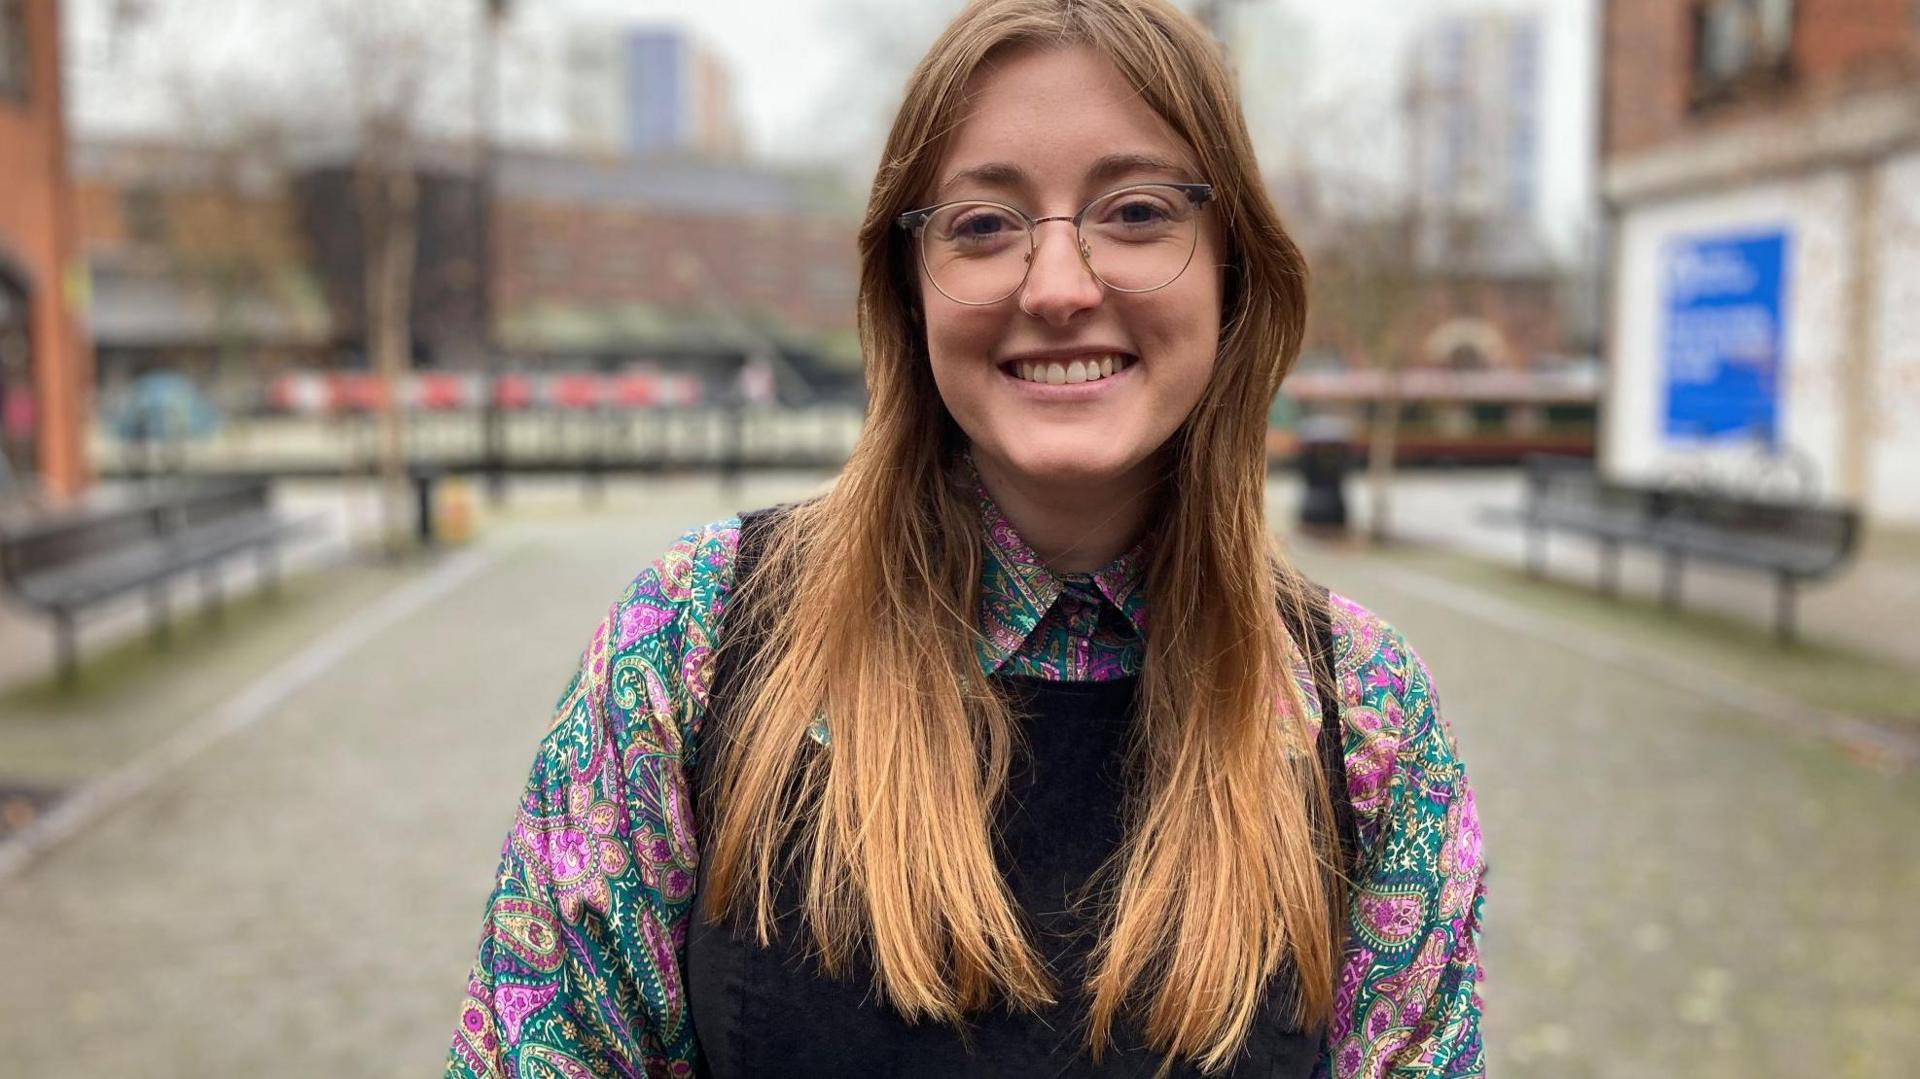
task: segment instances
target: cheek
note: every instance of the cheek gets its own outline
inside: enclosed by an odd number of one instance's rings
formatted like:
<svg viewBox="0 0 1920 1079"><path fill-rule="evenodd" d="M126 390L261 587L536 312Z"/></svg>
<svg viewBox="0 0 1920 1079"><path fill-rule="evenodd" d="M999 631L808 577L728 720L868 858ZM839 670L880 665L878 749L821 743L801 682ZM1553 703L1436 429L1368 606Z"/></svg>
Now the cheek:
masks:
<svg viewBox="0 0 1920 1079"><path fill-rule="evenodd" d="M928 360L937 392L949 415L965 428L974 429L994 390L989 381L1000 376L990 360L1003 329L1004 317L990 310L947 305L931 307L926 314L924 327Z"/></svg>
<svg viewBox="0 0 1920 1079"><path fill-rule="evenodd" d="M1005 329L1006 315L989 308L972 308L943 303L929 307L926 312L925 330L928 353L936 372L984 366Z"/></svg>
<svg viewBox="0 0 1920 1079"><path fill-rule="evenodd" d="M1150 312L1142 312L1138 327L1140 342L1149 356L1157 357L1162 368L1171 379L1185 387L1190 385L1195 396L1210 377L1218 353L1221 322L1219 311L1220 291L1213 274L1196 275L1190 286L1185 279L1154 297L1157 301Z"/></svg>

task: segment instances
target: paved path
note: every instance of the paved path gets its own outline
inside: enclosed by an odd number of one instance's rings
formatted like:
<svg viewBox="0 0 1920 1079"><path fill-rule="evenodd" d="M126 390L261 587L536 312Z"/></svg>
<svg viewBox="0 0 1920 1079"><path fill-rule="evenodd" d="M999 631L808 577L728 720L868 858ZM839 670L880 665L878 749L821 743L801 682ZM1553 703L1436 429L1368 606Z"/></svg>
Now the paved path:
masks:
<svg viewBox="0 0 1920 1079"><path fill-rule="evenodd" d="M481 542L486 563L440 594L392 607L420 578L367 597L354 609L389 607L386 616L346 614L309 638L336 642L317 660L296 642L252 669L281 671L277 687L227 675L222 704L171 720L176 733L254 693L231 733L155 773L127 802L0 883L0 1044L8 1047L0 1075L427 1075L439 1068L502 836L551 703L599 614L622 583L687 525L798 492L801 484L753 487L734 500L694 483L618 490L604 512L581 513L570 498L528 503ZM1492 860L1487 1037L1501 1076L1898 1076L1920 1057L1920 926L1906 908L1920 891L1920 780L1862 766L1830 738L1801 735L1618 661L1590 658L1491 608L1464 609L1425 568L1306 548L1308 569L1401 625L1432 668L1479 793ZM195 670L154 673L154 700L178 703L166 684ZM358 638L339 630L366 617Z"/></svg>
<svg viewBox="0 0 1920 1079"><path fill-rule="evenodd" d="M1338 561L1307 554L1302 561L1335 588L1362 599L1402 629L1429 664L1477 790L1490 858L1486 1036L1499 1074L1614 1077L1907 1076L1920 1054L1920 925L1909 912L1920 883L1920 783L1912 769L1892 773L1864 766L1831 739L1785 732L1770 720L1619 662L1597 661L1529 627L1471 615L1430 598L1445 591L1398 567L1364 560Z"/></svg>

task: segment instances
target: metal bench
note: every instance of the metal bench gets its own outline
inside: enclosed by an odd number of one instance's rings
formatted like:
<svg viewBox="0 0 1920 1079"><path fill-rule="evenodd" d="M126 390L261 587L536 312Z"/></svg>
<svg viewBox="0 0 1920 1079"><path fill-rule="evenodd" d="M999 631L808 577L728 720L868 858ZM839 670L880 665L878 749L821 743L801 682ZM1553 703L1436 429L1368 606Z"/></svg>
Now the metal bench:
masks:
<svg viewBox="0 0 1920 1079"><path fill-rule="evenodd" d="M1660 552L1663 560L1662 601L1668 608L1677 608L1680 602L1685 563L1696 560L1768 573L1776 580L1775 630L1782 641L1794 638L1797 589L1806 582L1828 576L1849 560L1857 546L1858 514L1853 509L1707 489L1630 484L1602 479L1585 460L1536 455L1526 463L1527 502L1518 513L1505 516L1528 530L1527 568L1535 576L1545 574L1547 535L1554 530L1584 535L1598 542L1601 550L1600 588L1611 595L1618 593L1621 549L1637 545Z"/></svg>
<svg viewBox="0 0 1920 1079"><path fill-rule="evenodd" d="M56 628L58 669L62 681L70 685L77 672L77 623L80 615L138 591L146 594L154 634L164 638L168 628L169 587L177 577L198 574L206 608L217 616L222 602L220 568L228 560L250 554L257 559L268 592L277 589L277 545L305 527L275 514L266 480L242 480L193 485L146 496L121 506L74 513L0 532L0 579L20 602L53 618Z"/></svg>

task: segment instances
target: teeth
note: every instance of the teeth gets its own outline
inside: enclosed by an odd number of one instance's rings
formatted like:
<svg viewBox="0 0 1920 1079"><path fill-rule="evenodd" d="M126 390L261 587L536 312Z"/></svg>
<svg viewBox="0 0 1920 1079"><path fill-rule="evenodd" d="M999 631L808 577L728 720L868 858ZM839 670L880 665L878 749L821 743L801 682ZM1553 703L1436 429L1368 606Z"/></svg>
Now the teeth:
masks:
<svg viewBox="0 0 1920 1079"><path fill-rule="evenodd" d="M1075 384L1100 380L1125 370L1131 365L1131 360L1116 354L1093 359L1075 360L1068 364L1055 363L1021 362L1015 364L1012 374L1023 380L1042 384L1059 385Z"/></svg>

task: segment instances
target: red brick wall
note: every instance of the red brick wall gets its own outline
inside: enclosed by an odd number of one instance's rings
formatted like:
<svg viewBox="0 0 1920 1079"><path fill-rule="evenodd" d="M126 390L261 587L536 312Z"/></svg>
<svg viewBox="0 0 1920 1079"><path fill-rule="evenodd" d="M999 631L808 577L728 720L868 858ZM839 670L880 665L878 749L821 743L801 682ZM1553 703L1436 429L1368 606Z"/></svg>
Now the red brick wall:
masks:
<svg viewBox="0 0 1920 1079"><path fill-rule="evenodd" d="M1920 79L1920 11L1912 0L1797 0L1788 82L1771 91L1696 110L1690 107L1693 0L1604 0L1602 56L1603 157L1627 157L1759 113L1800 107L1892 80Z"/></svg>
<svg viewBox="0 0 1920 1079"><path fill-rule="evenodd" d="M646 305L668 310L698 311L707 305L715 281L726 303L743 312L767 315L802 331L834 332L853 328L857 285L855 224L816 216L733 218L632 207L613 207L516 201L500 207L496 304L503 318L535 305L590 306ZM687 253L695 254L712 279L686 263Z"/></svg>
<svg viewBox="0 0 1920 1079"><path fill-rule="evenodd" d="M1484 320L1496 329L1510 350L1505 362L1518 369L1530 368L1544 355L1567 352L1564 322L1557 283L1546 279L1478 280L1438 283L1422 298L1411 317L1408 337L1414 344L1413 363L1423 365L1445 362L1443 357L1427 356L1423 346L1440 326L1460 318Z"/></svg>
<svg viewBox="0 0 1920 1079"><path fill-rule="evenodd" d="M78 178L74 185L80 247L89 256L129 256L161 251L176 259L249 257L258 263L289 263L305 256L297 209L290 192L279 188L274 194L242 197L215 189L160 189L153 192L159 235L136 238L127 215L128 188L109 179Z"/></svg>
<svg viewBox="0 0 1920 1079"><path fill-rule="evenodd" d="M1403 353L1403 361L1410 366L1428 366L1444 363L1446 358L1430 356L1425 349L1432 334L1446 324L1463 319L1489 323L1509 349L1505 357L1487 357L1491 364L1524 370L1532 368L1544 356L1569 352L1561 285L1550 278L1492 279L1463 277L1426 283L1393 322L1390 347ZM1311 311L1304 346L1307 351L1330 350L1340 352L1350 364L1362 365L1368 362L1361 354L1361 332L1355 327L1337 324L1325 309Z"/></svg>
<svg viewBox="0 0 1920 1079"><path fill-rule="evenodd" d="M89 481L89 468L84 456L84 433L91 391L91 360L72 283L80 271L74 208L67 170L58 39L60 18L57 0L24 0L31 79L24 105L8 97L0 100L0 255L13 272L25 277L29 287L38 419L37 464L43 484L58 497L78 494Z"/></svg>

